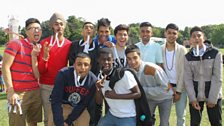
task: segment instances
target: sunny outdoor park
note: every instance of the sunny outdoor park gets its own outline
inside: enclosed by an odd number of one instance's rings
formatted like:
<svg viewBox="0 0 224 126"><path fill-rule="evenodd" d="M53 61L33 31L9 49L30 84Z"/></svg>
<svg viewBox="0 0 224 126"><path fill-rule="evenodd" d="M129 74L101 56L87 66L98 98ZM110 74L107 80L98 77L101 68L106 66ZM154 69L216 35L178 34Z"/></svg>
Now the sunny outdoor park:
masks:
<svg viewBox="0 0 224 126"><path fill-rule="evenodd" d="M93 93L88 94L90 90L86 85L92 85L92 88L99 88L99 83L95 84L95 80L87 83L84 78L90 78L89 74L81 77L82 71L68 66L76 65L74 62L78 52L86 52L90 54L90 58L95 65L88 65L91 70L95 75L102 71L100 81L104 81L105 75L109 75L115 71L113 65L134 67L138 63L130 65L130 58L124 53L128 45L140 43L144 54L149 59L152 57L162 62L154 62L158 65L163 62L164 68L158 67L154 67L153 71L161 69L159 77L154 77L155 83L160 81L159 85L153 85L145 71L146 65L142 68L140 80L147 80L143 83L145 91L148 87L151 92L147 94L148 97L155 96L153 100L164 104L156 108L156 126L159 126L160 120L158 108L162 108L167 107L166 110L172 105L169 121L169 126L176 126L177 119L175 105L172 101L178 99L181 93L181 88L178 77L182 78L182 70L179 71L177 67L182 67L184 63L179 61L176 56L180 54L184 57L185 47L188 51L192 48L194 48L192 59L197 58L197 64L199 60L198 56L206 53L204 43L209 42L224 55L224 15L221 13L224 12L223 1L213 1L209 0L203 1L187 0L183 1L177 0L156 0L152 1L148 0L133 0L129 1L121 0L76 0L64 0L66 1L56 0L53 1L43 0L34 1L26 0L17 1L13 0L7 0L2 3L0 9L0 54L2 57L7 45L10 45L9 40L16 39L18 40L8 48L8 53L14 53L19 55L17 59L27 55L29 61L36 62L36 65L41 64L38 68L34 64L15 61L9 61L12 66L5 65L4 70L9 71L12 76L14 87L8 89L8 94L13 94L16 88L15 83L19 83L16 87L25 91L34 92L40 85L41 95L32 94L32 97L38 96L36 103L41 103L40 100L45 101L42 111L42 122L37 126L44 126L44 116L47 116L48 111L54 110L53 117L60 116L59 122L65 126L74 121L73 117L80 117L82 121L88 124L89 120L80 116L82 113L80 107L84 108L93 99L97 99ZM110 114L114 117L118 117L123 119L124 112L128 111L128 116L124 119L129 118L136 106L133 102L140 93L137 89L130 90L130 85L137 84L128 82L132 76L128 76L124 82L126 90L120 94L113 90L111 91L106 90L101 92L106 100L113 101L108 104L120 111ZM1 89L0 92L0 126L9 126L8 103L6 91ZM114 64L106 66L104 63L96 59L99 58L98 49L106 46L112 47L114 55L120 56L109 58ZM21 43L26 43L30 48L24 49L25 52L34 48L33 52L29 54L17 52L17 54L13 51L16 42ZM70 110L80 108L76 111L71 111L74 116L66 117L61 116L58 110L61 104L61 100L63 105L70 104L68 109L63 108L63 110ZM210 71L203 72L195 69L200 68L189 60L189 69L185 69L188 73L195 72L194 74L202 75L213 73ZM67 77L64 82L62 77L55 74L64 67L66 69L71 68L73 77ZM48 106L50 94L51 94L51 101L57 99L61 96L66 94L69 98L60 99L57 107L53 107L48 110ZM213 67L205 67L208 60L208 66L221 66L221 62L212 62L214 57L209 54L208 59L199 59L205 61L204 69ZM209 126L210 124L205 104L202 115L201 126ZM198 89L193 89L203 92L205 87L207 90L211 83L203 85L197 78L194 86L198 84ZM186 107L185 125L190 126L190 118L189 101ZM161 47L166 53L149 55L152 53L147 52L149 47L151 52L159 52L160 48L166 41L166 45ZM224 97L222 97L222 125L224 125ZM180 89L173 95L170 89L171 84ZM132 103L127 104L134 108L130 109L121 101L129 99ZM127 90L132 93L125 93L126 98L117 97ZM179 44L184 46L180 52L176 51ZM221 92L224 96L224 81L223 79ZM71 86L72 91L60 90L65 88ZM208 107L214 107L215 104L208 102ZM38 109L32 109L31 112L36 111L37 118L40 117L37 113ZM87 95L83 95L81 88L85 89ZM196 29L193 37L191 30L196 27ZM70 79L74 79L71 84L66 81ZM15 63L18 65L16 69L12 69ZM139 72L140 67L136 67L135 72ZM160 80L168 80L163 85ZM23 80L14 78L23 76ZM59 123L51 119L50 123ZM157 94L157 87L160 95L154 95L153 93ZM38 44L42 41L42 49ZM7 59L11 59L10 55L6 55ZM27 89L26 84L33 87ZM164 97L168 96L168 92L170 97L166 100ZM11 98L15 98L18 95L12 95ZM117 100L120 105L114 105ZM143 62L139 57L139 64ZM200 93L200 97L204 97L204 94ZM161 113L165 117L167 112ZM105 81L100 83L105 86ZM31 18L31 22L25 22ZM47 62L48 66L42 64ZM221 75L224 77L224 70ZM195 108L198 107L195 101ZM44 42L49 42L45 46ZM215 63L220 65L210 65ZM152 103L151 107L157 103ZM26 65L33 66L28 68ZM159 97L162 93L163 98ZM92 74L93 79L96 76ZM61 89L61 83L64 83ZM170 23L171 27L167 28ZM45 88L49 89L44 92ZM122 26L123 30L119 30ZM216 52L214 48L212 52ZM157 75L152 73L149 75ZM47 85L55 85L49 87ZM106 96L105 91L108 91ZM66 113L71 115L71 112ZM106 68L101 65L104 64ZM137 118L135 120L142 120ZM115 123L120 122L116 120ZM120 53L114 53L115 51ZM118 61L118 64L114 63ZM23 99L23 105L25 100ZM14 118L14 115L10 117Z"/></svg>
<svg viewBox="0 0 224 126"><path fill-rule="evenodd" d="M1 121L0 122L0 126L8 126L8 109L6 97L6 93L5 92L1 92L0 95L0 117ZM169 123L170 121L170 126L174 126L176 122L176 115L174 106L173 104L172 110L170 116ZM201 126L208 126L209 124L208 116L207 115L206 111L205 109L202 115L203 116L202 119ZM189 108L187 107L189 107L187 104L186 113L186 126L190 126L190 121ZM5 48L6 47L2 46L0 48L0 54L2 55L3 52ZM222 111L224 111L224 101L223 99L222 106ZM223 81L222 91L224 94L224 83ZM157 111L156 118L159 119L158 109ZM159 120L156 120L156 124L158 124L155 126L159 126ZM39 123L38 126L44 126L44 124L43 123ZM223 55L224 53L224 49L220 49L220 52L221 50ZM222 113L222 117L224 117L224 113ZM224 124L224 120L222 120L223 125ZM223 75L224 77L224 73L223 71Z"/></svg>

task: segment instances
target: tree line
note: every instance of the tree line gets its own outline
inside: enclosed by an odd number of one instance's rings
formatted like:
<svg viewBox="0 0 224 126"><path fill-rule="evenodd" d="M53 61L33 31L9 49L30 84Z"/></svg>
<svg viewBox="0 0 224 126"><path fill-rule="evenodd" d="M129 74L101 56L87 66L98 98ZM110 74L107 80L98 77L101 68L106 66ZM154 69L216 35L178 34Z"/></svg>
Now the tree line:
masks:
<svg viewBox="0 0 224 126"><path fill-rule="evenodd" d="M73 16L69 16L67 20L67 26L65 30L65 37L72 41L82 39L81 30L82 32L82 26L85 21L85 19L80 17ZM208 25L202 26L202 28L208 40L212 41L213 45L222 48L224 47L224 24L220 24L216 25ZM135 43L139 41L140 41L139 32L139 24L141 23L131 23L133 24L129 24L129 42L131 43ZM183 44L181 43L185 40L188 40L190 36L189 33L191 28L189 27L185 27L184 30L180 30L179 33L179 37L177 41L178 43ZM49 26L49 20L48 20L41 23L42 29L42 38L44 38L52 34L52 31L50 27ZM153 36L155 37L159 37L163 38L164 36L164 32L165 28L158 27L154 26L153 31ZM8 36L5 34L3 29L0 29L0 45L4 45L8 40ZM20 34L23 34L21 35L26 36L25 33L25 28L21 28L20 26ZM113 31L113 29L110 30ZM112 34L114 33L112 32L111 32Z"/></svg>

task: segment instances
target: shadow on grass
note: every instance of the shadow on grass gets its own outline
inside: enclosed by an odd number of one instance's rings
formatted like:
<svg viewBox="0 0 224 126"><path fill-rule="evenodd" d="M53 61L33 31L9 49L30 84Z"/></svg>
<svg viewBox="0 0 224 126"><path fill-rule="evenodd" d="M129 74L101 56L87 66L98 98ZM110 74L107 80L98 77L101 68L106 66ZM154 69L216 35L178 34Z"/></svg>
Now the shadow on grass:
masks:
<svg viewBox="0 0 224 126"><path fill-rule="evenodd" d="M7 96L6 97L6 93L1 93L0 96L0 100L5 100Z"/></svg>

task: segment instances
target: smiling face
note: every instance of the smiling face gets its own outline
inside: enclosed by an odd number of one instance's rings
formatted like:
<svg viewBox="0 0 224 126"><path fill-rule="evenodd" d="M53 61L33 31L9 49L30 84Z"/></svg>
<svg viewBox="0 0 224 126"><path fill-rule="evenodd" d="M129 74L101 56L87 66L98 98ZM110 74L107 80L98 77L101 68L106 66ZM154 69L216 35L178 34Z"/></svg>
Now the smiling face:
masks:
<svg viewBox="0 0 224 126"><path fill-rule="evenodd" d="M152 27L146 26L142 27L140 29L140 36L142 40L142 41L144 44L148 43L153 34Z"/></svg>
<svg viewBox="0 0 224 126"><path fill-rule="evenodd" d="M114 58L113 60L113 55L109 53L101 53L98 60L100 67L103 72L103 73L108 74L110 74L108 73L112 70L113 66L113 62Z"/></svg>
<svg viewBox="0 0 224 126"><path fill-rule="evenodd" d="M170 44L174 44L176 41L178 37L178 31L174 29L168 28L165 32L165 36L168 43Z"/></svg>
<svg viewBox="0 0 224 126"><path fill-rule="evenodd" d="M128 40L128 34L126 30L120 30L116 33L115 37L117 42L116 45L117 46L121 47L125 47Z"/></svg>
<svg viewBox="0 0 224 126"><path fill-rule="evenodd" d="M110 29L108 25L108 27L106 26L100 26L97 32L98 32L99 38L99 42L102 44L107 41L110 34Z"/></svg>
<svg viewBox="0 0 224 126"><path fill-rule="evenodd" d="M74 64L74 67L76 71L77 75L81 76L79 77L82 78L83 78L87 75L91 68L91 59L87 57L83 58L84 57L77 57Z"/></svg>
<svg viewBox="0 0 224 126"><path fill-rule="evenodd" d="M33 23L29 25L26 29L26 35L27 35L30 42L34 43L35 41L35 43L39 41L41 37L42 33L42 30L40 24L36 23Z"/></svg>
<svg viewBox="0 0 224 126"><path fill-rule="evenodd" d="M141 61L140 56L137 52L131 52L126 55L127 61L127 62L129 66L130 67L135 70L138 71L140 66Z"/></svg>

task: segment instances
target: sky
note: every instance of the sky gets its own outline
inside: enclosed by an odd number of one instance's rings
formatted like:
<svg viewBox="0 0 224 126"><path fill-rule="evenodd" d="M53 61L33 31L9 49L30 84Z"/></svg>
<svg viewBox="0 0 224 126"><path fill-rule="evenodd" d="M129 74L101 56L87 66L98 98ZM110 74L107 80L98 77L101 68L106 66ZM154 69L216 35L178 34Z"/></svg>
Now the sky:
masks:
<svg viewBox="0 0 224 126"><path fill-rule="evenodd" d="M165 28L168 23L174 23L178 25L183 30L186 26L190 27L224 23L224 0L35 0L4 0L4 2L2 1L0 9L0 27L7 28L9 19L12 15L18 19L20 26L24 27L26 19L33 17L37 18L41 21L49 20L51 16L54 12L58 12L64 15L66 19L73 15L77 17L81 17L96 24L97 20L103 17L109 19L113 28L118 25L121 24L139 23L147 21L151 23L153 26Z"/></svg>

